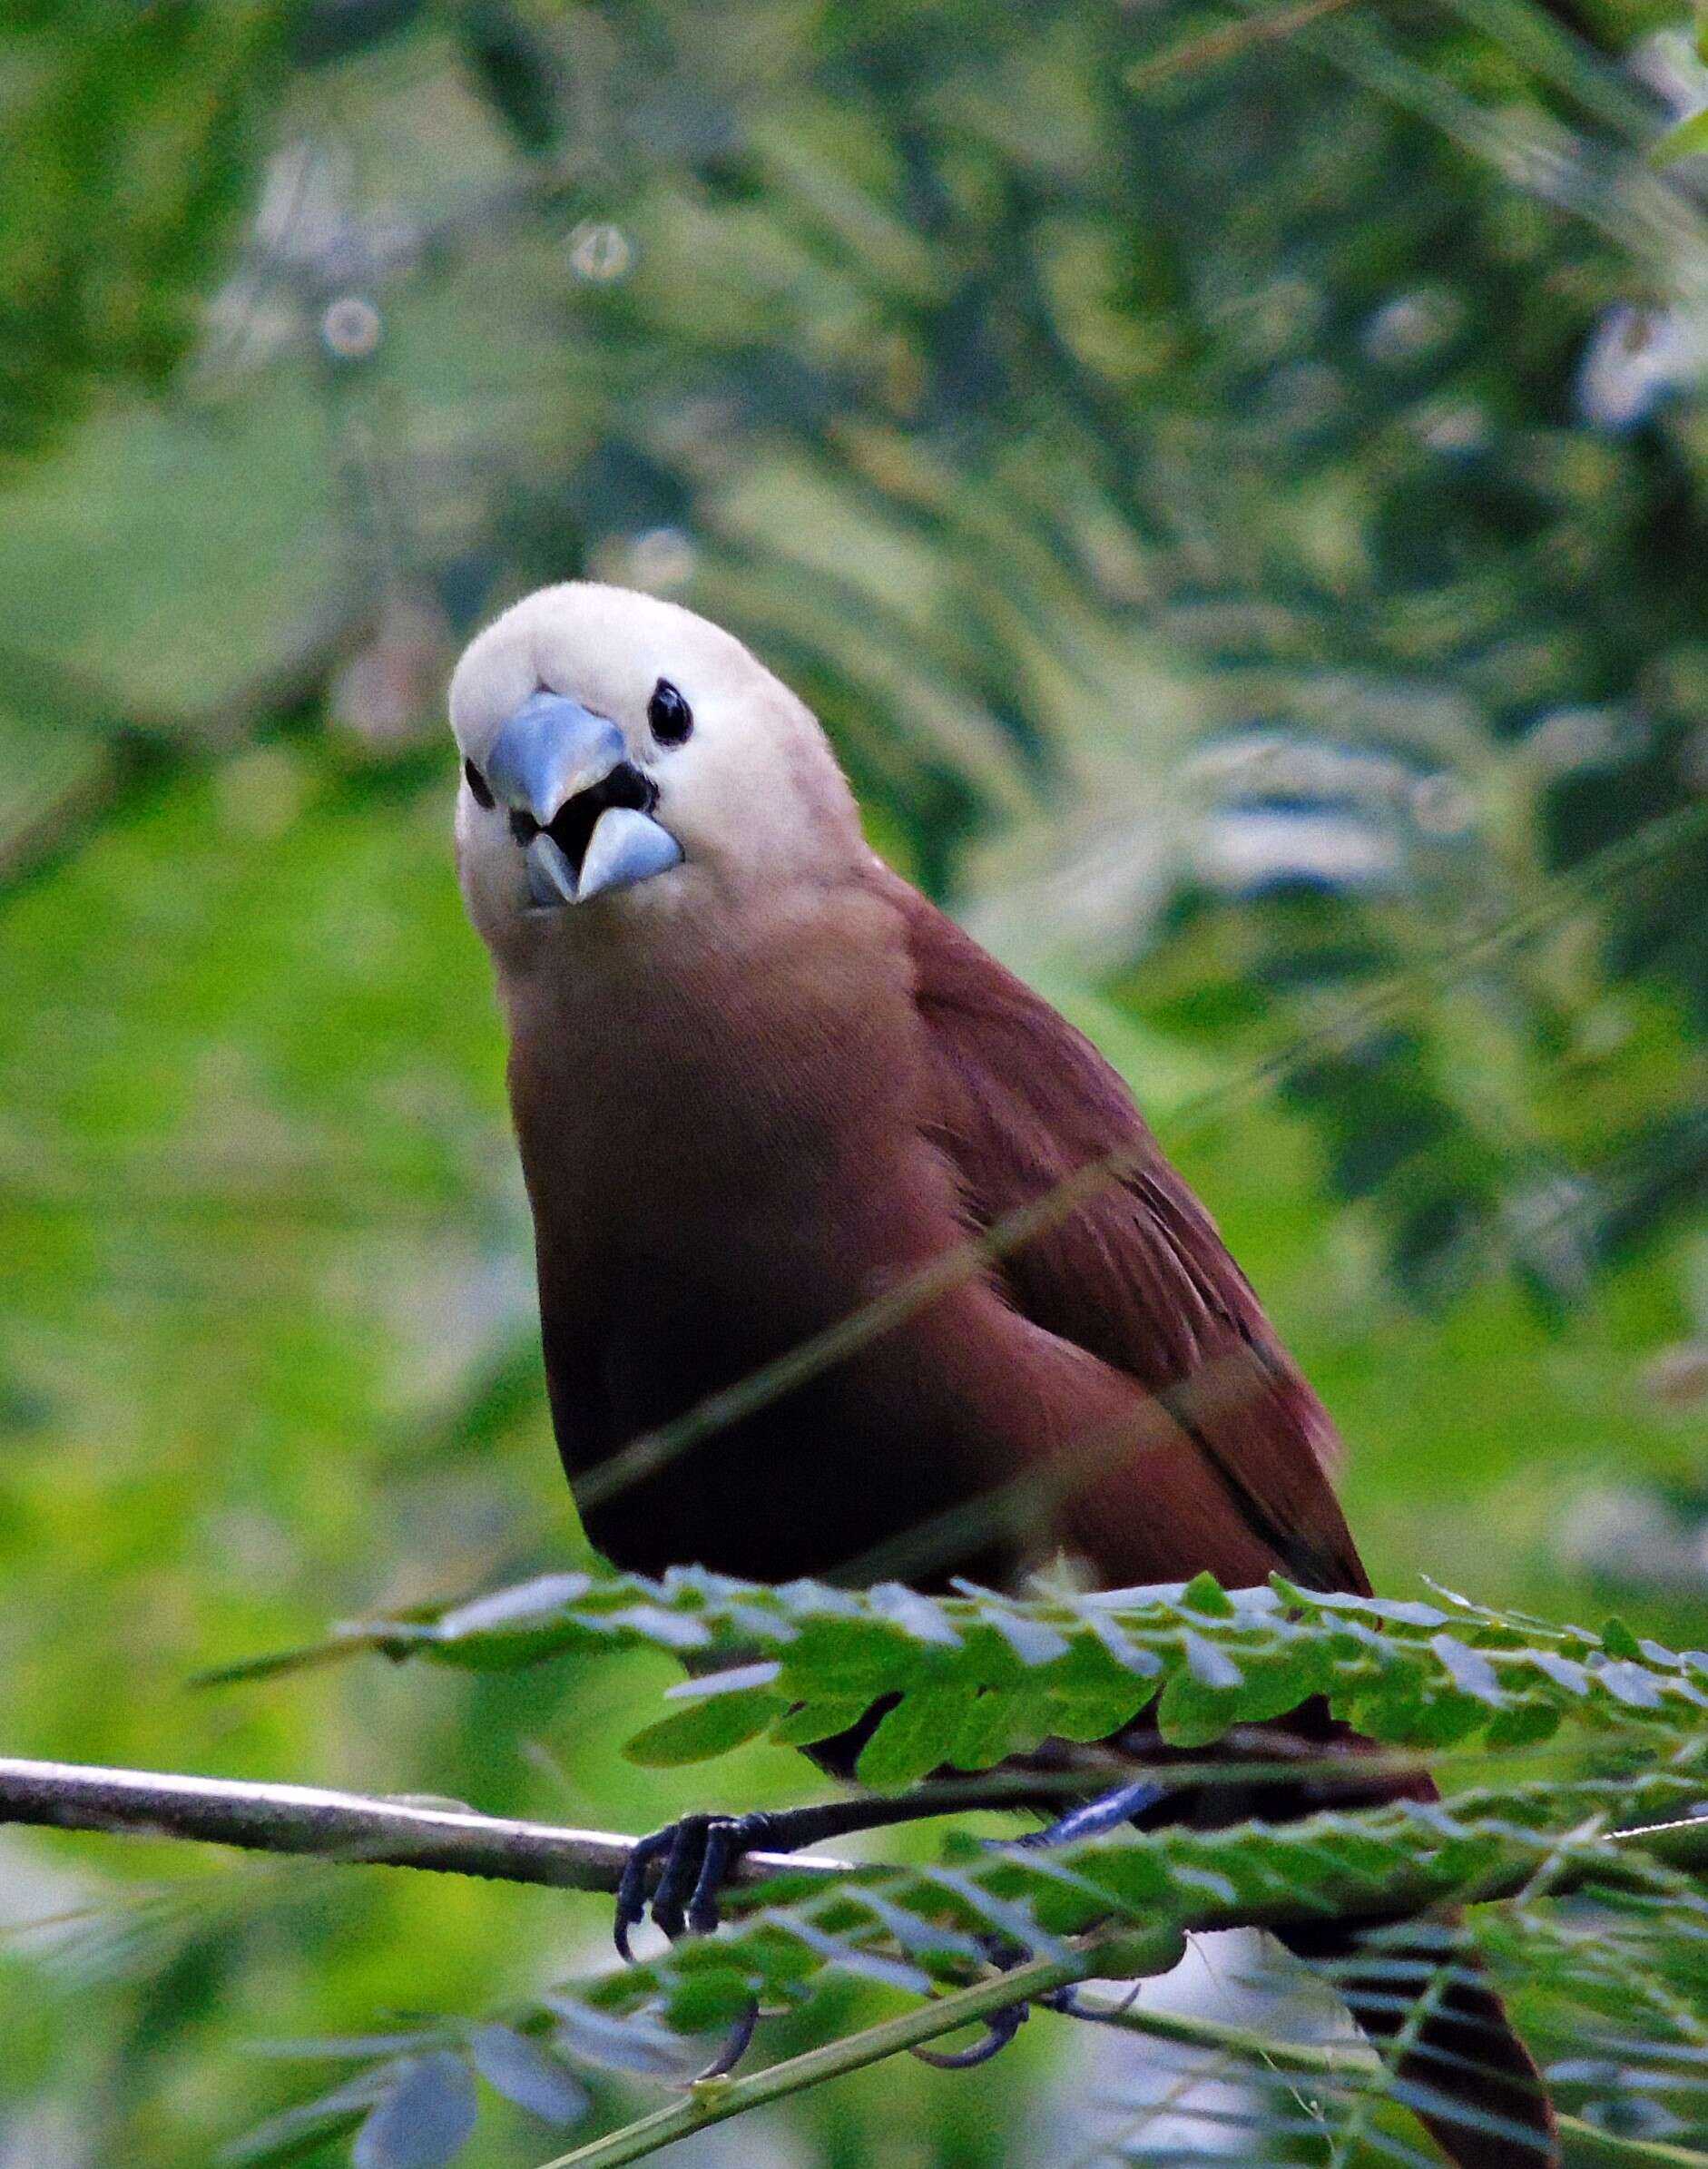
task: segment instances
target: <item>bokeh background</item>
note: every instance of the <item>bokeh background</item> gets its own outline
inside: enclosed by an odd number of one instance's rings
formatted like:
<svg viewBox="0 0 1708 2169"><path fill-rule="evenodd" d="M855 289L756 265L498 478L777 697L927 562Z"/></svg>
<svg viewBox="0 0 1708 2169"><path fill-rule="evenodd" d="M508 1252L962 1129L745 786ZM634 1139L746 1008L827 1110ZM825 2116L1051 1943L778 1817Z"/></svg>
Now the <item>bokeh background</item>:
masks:
<svg viewBox="0 0 1708 2169"><path fill-rule="evenodd" d="M314 1636L331 1619L562 1562L578 1541L543 1414L522 1204L487 969L454 892L442 684L461 640L526 587L581 571L672 594L729 623L819 709L858 785L878 844L1091 1033L1129 1076L1341 1421L1351 1516L1379 1585L1409 1594L1424 1571L1477 1595L1700 1641L1708 1576L1708 180L1649 148L1708 95L1687 19L1624 0L20 0L0 38L0 1695L6 1752L430 1794L621 1830L705 1801L617 1752L663 1667L603 1662L477 1680L361 1668L211 1693L198 1669ZM374 1871L312 1871L0 1831L0 2162L8 2169L182 2169L327 2077L266 2049L532 1993L597 1946L599 1902ZM1057 2029L973 2079L890 2066L700 2144L700 2161L989 2166L1096 2160ZM478 2158L500 2169L555 2150L544 2126L488 2103ZM789 1757L756 1750L716 1775L756 1802L801 1787Z"/></svg>

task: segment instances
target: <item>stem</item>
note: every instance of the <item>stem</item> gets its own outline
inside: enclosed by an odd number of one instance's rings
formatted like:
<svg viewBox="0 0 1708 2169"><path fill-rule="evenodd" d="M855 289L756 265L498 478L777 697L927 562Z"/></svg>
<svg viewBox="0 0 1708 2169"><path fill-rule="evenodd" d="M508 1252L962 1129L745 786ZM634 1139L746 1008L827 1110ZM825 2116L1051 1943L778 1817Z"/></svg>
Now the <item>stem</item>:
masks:
<svg viewBox="0 0 1708 2169"><path fill-rule="evenodd" d="M1215 64L1228 58L1242 56L1258 44L1287 38L1300 28L1350 4L1352 0L1297 0L1299 4L1252 16L1176 46L1153 60L1130 69L1125 79L1129 88L1143 91L1166 77Z"/></svg>
<svg viewBox="0 0 1708 2169"><path fill-rule="evenodd" d="M398 1866L594 1892L614 1893L634 1840L625 1836L485 1816L473 1811L424 1806L298 1785L244 1782L0 1757L0 1822L190 1840L278 1853L312 1855L356 1864ZM747 1882L781 1874L835 1875L846 1865L820 1858L755 1852L740 1863L735 1878Z"/></svg>
<svg viewBox="0 0 1708 2169"><path fill-rule="evenodd" d="M1206 2052L1228 2055L1279 2075L1315 2080L1327 2086L1351 2093L1384 2093L1384 2066L1373 2049L1354 2042L1296 2043L1276 2039L1244 2027L1136 2004L1104 2014L1101 2022L1154 2039ZM1708 2169L1708 2154L1664 2141L1607 2131L1579 2117L1556 2112L1556 2121L1563 2133L1638 2160L1676 2165L1676 2169Z"/></svg>
<svg viewBox="0 0 1708 2169"><path fill-rule="evenodd" d="M1084 1946L1070 1959L1039 1959L974 1987L928 2002L907 2014L744 2077L725 2077L692 2088L687 2098L541 2165L541 2169L614 2169L644 2158L682 2136L910 2049L1006 2006L1097 1973L1100 1957L1109 1972L1143 1974L1168 1964L1153 1958L1148 1968L1129 1937L1114 1934ZM1607 1834L1587 1856L1563 1861L1549 1882L1550 1894L1560 1894L1595 1880L1641 1877L1642 1863L1660 1861L1688 1873L1708 1871L1708 1815ZM1287 2069L1364 2090L1369 2082L1345 2051L1272 2043L1242 2029L1134 2009L1124 2016L1133 2029L1194 2046L1235 2050ZM1519 1860L1455 1895L1468 1904L1514 1898L1531 1887L1535 1862ZM1635 2156L1687 2169L1708 2169L1708 2157L1644 2141L1625 2148ZM1320 1916L1320 1909L1287 1900L1261 1910L1265 1926ZM1396 1895L1401 1911L1439 1902L1444 1893L1426 1883ZM1225 1909L1207 1901L1201 1919L1179 1921L1182 1929L1240 1925ZM1578 2136L1601 2140L1606 2135L1577 2119L1565 2120Z"/></svg>
<svg viewBox="0 0 1708 2169"><path fill-rule="evenodd" d="M994 1978L923 2004L896 2018L805 2053L744 2078L722 2078L696 2084L681 2101L541 2165L541 2169L611 2169L641 2159L679 2137L926 2043L1022 1999L1035 1997L1084 1978L1094 1969L1095 1949L1086 1948L1068 1958L1037 1958Z"/></svg>
<svg viewBox="0 0 1708 2169"><path fill-rule="evenodd" d="M299 1785L244 1781L0 1757L0 1823L182 1839L278 1853L311 1855L358 1865L397 1866L594 1892L614 1893L635 1840L621 1835L483 1815L470 1809L428 1806ZM1690 1874L1708 1871L1708 1814L1607 1833L1591 1854L1566 1862L1549 1887L1557 1893L1637 1870L1638 1861L1659 1862ZM852 1872L852 1864L819 1856L756 1851L742 1857L732 1879L749 1883L780 1875L833 1877ZM1484 1885L1453 1893L1457 1901L1472 1904L1512 1896L1524 1888L1530 1868L1524 1864L1495 1871ZM1283 1900L1252 1916L1253 1924L1278 1926L1318 1912ZM1443 1893L1425 1878L1415 1890L1396 1889L1393 1901L1399 1909L1438 1902ZM1201 1918L1178 1923L1184 1929L1236 1925L1212 1904ZM953 1812L953 1803L934 1801L931 1812Z"/></svg>
<svg viewBox="0 0 1708 2169"><path fill-rule="evenodd" d="M1097 1947L1084 1947L1069 1959L1037 1959L990 1981L928 2002L899 2017L798 2056L745 2078L725 2077L694 2086L683 2099L540 2165L540 2169L621 2169L694 2132L878 2062L987 2016L1021 1997L1036 1997L1095 1972ZM1235 2026L1135 2006L1113 2021L1130 2030L1183 2046L1232 2052L1251 2061L1358 2092L1380 2091L1381 2066L1371 2052L1349 2046L1283 2043ZM1557 2116L1562 2131L1638 2159L1683 2169L1708 2169L1708 2154L1659 2141L1612 2135L1575 2116Z"/></svg>
<svg viewBox="0 0 1708 2169"><path fill-rule="evenodd" d="M1593 2144L1608 2151L1652 2163L1674 2165L1674 2169L1708 2169L1708 2154L1669 2142L1632 2135L1615 2134L1576 2116L1556 2114L1556 2122L1561 2133Z"/></svg>
<svg viewBox="0 0 1708 2169"><path fill-rule="evenodd" d="M634 1842L631 1838L296 1785L255 1783L0 1757L0 1822L180 1839L359 1864L405 1867L592 1892L614 1893ZM682 2100L544 2165L542 2169L619 2169L682 2135L924 2044L1000 2009L1096 1974L1100 1959L1118 1972L1147 1970L1130 1931L1084 1942L1068 1957L1036 1959L749 2076L701 2082ZM1127 2028L1191 2046L1235 2052L1284 2070L1360 2089L1368 2080L1356 2049L1277 2043L1238 2027L1136 2007L1114 2018ZM1549 1886L1555 1894L1658 1861L1687 1873L1708 1873L1708 1814L1608 1834L1589 1852L1564 1863ZM759 1852L745 1856L734 1873L743 1882L785 1874L833 1878L853 1872L850 1864L821 1858ZM1651 2162L1708 2169L1708 2156L1654 2141L1620 2138L1568 2117L1560 2120L1578 2136ZM1518 1861L1456 1895L1465 1903L1509 1898L1528 1887L1533 1864ZM1178 1929L1231 1926L1225 1910L1207 1902L1201 1920L1177 1922ZM1263 1909L1270 1926L1293 1917L1285 1904ZM1438 1900L1440 1890L1422 1888L1395 1899Z"/></svg>

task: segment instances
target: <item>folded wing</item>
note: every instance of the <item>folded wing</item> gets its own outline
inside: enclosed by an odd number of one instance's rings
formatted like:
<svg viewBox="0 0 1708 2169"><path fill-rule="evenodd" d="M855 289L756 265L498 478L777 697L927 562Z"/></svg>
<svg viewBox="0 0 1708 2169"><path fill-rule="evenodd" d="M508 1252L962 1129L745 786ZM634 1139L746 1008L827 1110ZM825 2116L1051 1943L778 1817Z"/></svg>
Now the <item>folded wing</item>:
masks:
<svg viewBox="0 0 1708 2169"><path fill-rule="evenodd" d="M936 1091L932 1139L956 1169L968 1222L985 1231L1022 1209L1035 1209L1040 1224L996 1265L1011 1304L1035 1323L1140 1382L1190 1434L1235 1514L1290 1576L1310 1585L1367 1593L1369 1585L1331 1487L1340 1445L1326 1411L1276 1337L1252 1287L1226 1251L1212 1220L1163 1156L1119 1077L1080 1034L921 897L897 883L908 925L917 1004L929 1043ZM1123 1530L1107 1527L1093 1563L1110 1584L1134 1577L1123 1563Z"/></svg>

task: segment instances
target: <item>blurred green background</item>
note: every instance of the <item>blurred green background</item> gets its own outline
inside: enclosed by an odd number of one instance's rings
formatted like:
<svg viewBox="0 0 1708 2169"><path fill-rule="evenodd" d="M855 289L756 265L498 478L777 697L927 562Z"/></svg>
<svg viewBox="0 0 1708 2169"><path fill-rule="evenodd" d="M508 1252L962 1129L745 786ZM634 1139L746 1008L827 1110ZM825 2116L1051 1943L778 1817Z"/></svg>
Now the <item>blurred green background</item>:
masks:
<svg viewBox="0 0 1708 2169"><path fill-rule="evenodd" d="M476 1680L370 1668L198 1693L197 1669L315 1635L329 1619L561 1561L576 1542L538 1384L525 1215L506 1126L497 1016L451 876L445 672L472 627L529 585L581 571L676 595L745 636L825 717L885 850L1091 1033L1128 1075L1345 1429L1350 1516L1379 1585L1435 1575L1485 1599L1630 1619L1698 1644L1708 1579L1708 221L1700 158L1657 167L1647 147L1708 96L1689 21L1618 0L1319 0L1273 12L1182 0L20 0L0 46L0 1669L5 1752L457 1797L487 1810L640 1830L697 1794L617 1753L662 1667L605 1664ZM182 2169L322 2080L257 2045L502 2007L596 1948L600 1903L380 1871L327 1873L0 1831L0 2163L7 2169ZM976 2165L1100 2159L1048 2121L1054 2037L970 2079L885 2066L692 2158ZM488 2104L476 2152L497 2169L554 2150L545 2127ZM750 1753L744 1802L801 1788L789 1757Z"/></svg>

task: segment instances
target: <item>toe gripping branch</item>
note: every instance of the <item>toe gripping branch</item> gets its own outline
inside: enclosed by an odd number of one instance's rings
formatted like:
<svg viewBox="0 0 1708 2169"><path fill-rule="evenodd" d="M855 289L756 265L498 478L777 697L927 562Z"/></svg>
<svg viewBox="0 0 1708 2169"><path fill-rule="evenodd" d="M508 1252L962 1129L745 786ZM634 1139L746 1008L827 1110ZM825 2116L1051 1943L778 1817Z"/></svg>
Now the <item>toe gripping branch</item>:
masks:
<svg viewBox="0 0 1708 2169"><path fill-rule="evenodd" d="M720 1926L721 1892L744 1855L751 1850L790 1851L858 1830L910 1819L923 1812L943 1812L940 1806L926 1809L896 1801L854 1801L819 1807L739 1815L697 1814L687 1816L637 1842L631 1851L616 1892L613 1938L623 1960L633 1963L632 1933L647 1917L672 1942L683 1934L710 1935ZM751 1998L711 2063L696 2075L696 2082L725 2076L736 2067L751 2042L760 2014L758 1998Z"/></svg>
<svg viewBox="0 0 1708 2169"><path fill-rule="evenodd" d="M1113 1789L1015 1842L1017 1850L1045 1850L1108 1832L1151 1810L1164 1797L1165 1789L1151 1781L1138 1781ZM1011 2044L1032 2007L1024 2000L1000 2008L986 2017L986 2036L962 2050L947 2052L916 2046L911 2052L920 2060L942 2069L969 2069L987 2062ZM1107 2010L1089 2008L1079 2002L1077 1985L1069 1984L1036 1999L1042 2007L1065 2016L1094 2023L1117 2022L1133 1996ZM1022 1944L992 1938L983 1940L987 1955L994 1968L1006 1971L1026 1962L1032 1955Z"/></svg>
<svg viewBox="0 0 1708 2169"><path fill-rule="evenodd" d="M632 1935L650 1912L654 1925L672 1941L685 1933L710 1934L720 1925L721 1890L744 1853L754 1849L793 1850L773 1845L768 1828L774 1819L760 1813L735 1817L699 1814L688 1816L638 1841L632 1850L616 1893L614 1939L621 1958L633 1964ZM796 1845L814 1841L805 1837L795 1839Z"/></svg>
<svg viewBox="0 0 1708 2169"><path fill-rule="evenodd" d="M613 1937L621 1958L633 1963L633 1931L648 1917L668 1938L712 1933L720 1924L721 1893L744 1855L754 1850L787 1852L835 1837L982 1806L1014 1807L1013 1793L998 1793L987 1801L970 1793L947 1803L940 1797L854 1800L792 1810L687 1816L635 1843L616 1892ZM1118 1787L1016 1841L1024 1849L1047 1848L1111 1830L1157 1803L1164 1789L1148 1781ZM940 2069L967 2069L989 2061L1014 2039L1030 2007L1021 2000L989 2016L984 2038L957 2052L915 2048L914 2055ZM751 2042L760 2011L753 1998L699 2079L722 2076L733 2070ZM984 1946L992 1965L1007 1971L1031 1955L1018 1943L990 1938ZM1071 1986L1039 1999L1045 2007L1072 2017L1094 2020L1109 2015L1081 2007Z"/></svg>

